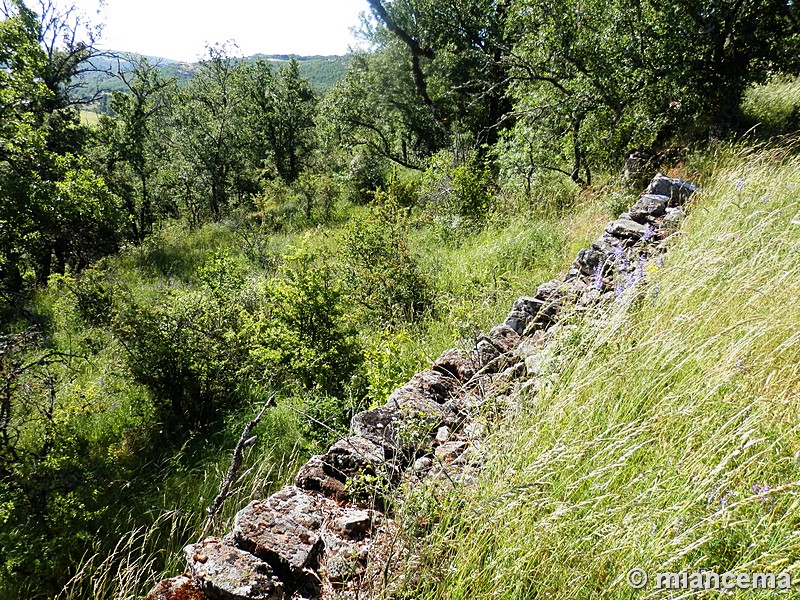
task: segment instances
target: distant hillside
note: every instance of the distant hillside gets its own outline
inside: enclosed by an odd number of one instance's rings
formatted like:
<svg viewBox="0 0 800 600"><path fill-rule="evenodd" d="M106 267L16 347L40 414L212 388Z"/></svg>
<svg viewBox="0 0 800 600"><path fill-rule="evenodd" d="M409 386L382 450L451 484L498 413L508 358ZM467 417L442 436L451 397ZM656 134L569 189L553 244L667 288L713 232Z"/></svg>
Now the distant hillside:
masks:
<svg viewBox="0 0 800 600"><path fill-rule="evenodd" d="M128 71L143 56L133 53L110 54L95 58L92 63L96 70L81 76L82 86L74 93L77 99L88 99L94 97L100 92L98 101L88 108L102 113L105 103L102 99L115 90L123 91L125 87L122 81L112 74L121 70ZM309 56L287 55L268 55L259 54L242 59L248 63L259 59L273 62L276 68L294 58L299 61L302 76L308 79L314 89L319 93L324 93L344 77L349 56ZM188 63L157 57L145 56L151 64L159 65L163 74L168 77L174 77L181 85L190 80L198 66L198 62Z"/></svg>

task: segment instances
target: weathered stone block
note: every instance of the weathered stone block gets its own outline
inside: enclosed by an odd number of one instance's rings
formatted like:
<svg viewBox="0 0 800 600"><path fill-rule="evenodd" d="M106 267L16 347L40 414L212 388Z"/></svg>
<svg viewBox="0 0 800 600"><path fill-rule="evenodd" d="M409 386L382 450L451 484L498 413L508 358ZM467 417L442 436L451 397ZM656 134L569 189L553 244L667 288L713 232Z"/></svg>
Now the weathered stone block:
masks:
<svg viewBox="0 0 800 600"><path fill-rule="evenodd" d="M184 550L190 572L199 585L208 596L217 600L283 600L283 583L274 575L270 565L254 556L218 538L209 538L200 543L188 545Z"/></svg>
<svg viewBox="0 0 800 600"><path fill-rule="evenodd" d="M309 461L300 468L295 478L295 485L302 489L320 492L326 496L337 500L344 501L348 499L348 493L346 489L345 480L336 477L331 473L332 469L323 456L319 455L310 457Z"/></svg>
<svg viewBox="0 0 800 600"><path fill-rule="evenodd" d="M342 536L354 540L362 540L372 526L373 519L371 514L366 511L350 509L346 509L340 516L334 519L331 526L333 531Z"/></svg>
<svg viewBox="0 0 800 600"><path fill-rule="evenodd" d="M439 404L446 402L453 394L458 386L458 381L454 378L433 370L427 370L414 375L410 381L393 392L387 401L387 405L401 407L410 400L424 400L429 399Z"/></svg>
<svg viewBox="0 0 800 600"><path fill-rule="evenodd" d="M474 375L477 370L475 366L474 358L464 351L456 349L445 350L437 359L432 366L432 370L447 376L452 377L462 383L469 381Z"/></svg>
<svg viewBox="0 0 800 600"><path fill-rule="evenodd" d="M382 446L393 454L404 453L428 442L433 438L437 429L443 425L454 426L457 416L448 409L429 399L407 399L401 407L386 405L356 414L351 423L351 428L354 434L368 439L374 443Z"/></svg>
<svg viewBox="0 0 800 600"><path fill-rule="evenodd" d="M660 195L667 196L670 200L669 205L681 205L686 202L689 198L697 189L697 187L681 180L671 178L659 173L654 178L645 190L644 194Z"/></svg>
<svg viewBox="0 0 800 600"><path fill-rule="evenodd" d="M186 576L179 576L162 581L155 585L146 596L145 600L209 600L196 581Z"/></svg>
<svg viewBox="0 0 800 600"><path fill-rule="evenodd" d="M237 546L268 562L283 579L293 580L302 574L303 570L314 566L319 553L322 548L322 542L317 532L321 526L323 519L317 499L292 486L279 491L264 502L254 501L249 504L235 516L231 537Z"/></svg>
<svg viewBox="0 0 800 600"><path fill-rule="evenodd" d="M643 194L630 209L629 215L629 219L642 224L646 223L650 219L657 218L664 215L669 201L669 196L649 194Z"/></svg>
<svg viewBox="0 0 800 600"><path fill-rule="evenodd" d="M349 499L350 494L345 485L348 480L360 474L375 474L381 471L385 460L385 455L382 447L376 445L363 437L353 436L338 441L330 448L326 454L312 457L300 470L295 480L296 485L303 489L322 492L327 497L342 501Z"/></svg>
<svg viewBox="0 0 800 600"><path fill-rule="evenodd" d="M647 226L628 219L619 219L608 224L605 230L608 234L621 239L627 239L636 240L641 239L647 230Z"/></svg>

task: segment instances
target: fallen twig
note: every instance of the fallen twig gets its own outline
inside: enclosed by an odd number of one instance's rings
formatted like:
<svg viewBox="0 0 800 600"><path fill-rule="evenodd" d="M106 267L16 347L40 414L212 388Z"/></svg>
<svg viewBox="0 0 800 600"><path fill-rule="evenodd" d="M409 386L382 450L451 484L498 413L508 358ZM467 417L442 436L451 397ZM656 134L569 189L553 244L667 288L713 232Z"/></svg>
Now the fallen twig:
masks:
<svg viewBox="0 0 800 600"><path fill-rule="evenodd" d="M252 431L259 422L268 407L275 406L275 395L273 394L265 403L256 417L245 426L239 439L234 449L229 469L225 478L222 483L220 490L207 512L207 519L200 536L198 543L202 541L210 529L216 515L229 495L231 486L242 463L244 448L255 441L256 436L251 436Z"/></svg>

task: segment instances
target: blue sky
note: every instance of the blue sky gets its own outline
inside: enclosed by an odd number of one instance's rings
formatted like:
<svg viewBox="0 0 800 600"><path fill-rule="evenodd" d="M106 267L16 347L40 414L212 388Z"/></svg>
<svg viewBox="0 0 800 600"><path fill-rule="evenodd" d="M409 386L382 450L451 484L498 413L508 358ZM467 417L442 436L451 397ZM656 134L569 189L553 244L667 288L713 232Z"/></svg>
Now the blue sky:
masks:
<svg viewBox="0 0 800 600"><path fill-rule="evenodd" d="M359 13L368 10L367 0L227 0L214 2L201 0L105 0L102 7L99 0L56 0L59 5L74 4L89 15L92 21L104 23L103 35L98 46L105 49L128 51L178 60L193 61L205 55L205 44L235 40L242 55L261 54L342 54L357 43L349 29L359 24Z"/></svg>

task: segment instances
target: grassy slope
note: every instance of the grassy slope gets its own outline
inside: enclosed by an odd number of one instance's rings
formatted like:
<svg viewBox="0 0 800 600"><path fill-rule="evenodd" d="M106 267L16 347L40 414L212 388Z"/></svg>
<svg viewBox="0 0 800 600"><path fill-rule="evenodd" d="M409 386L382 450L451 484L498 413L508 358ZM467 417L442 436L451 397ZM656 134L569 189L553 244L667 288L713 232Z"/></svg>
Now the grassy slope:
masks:
<svg viewBox="0 0 800 600"><path fill-rule="evenodd" d="M628 302L617 302L601 323L587 318L565 331L546 363L546 384L538 395L522 396L519 412L508 416L488 443L488 469L478 488L460 490L447 498L415 496L408 506L408 524L439 520L430 532L410 530L422 558L412 581L396 582L405 597L438 599L644 597L657 594L652 586L635 593L624 582L627 570L638 565L651 573L682 570L796 572L800 561L800 430L800 304L800 159L772 150L718 156L691 213L661 269L651 274L649 286ZM741 597L757 597L756 592L740 592Z"/></svg>
<svg viewBox="0 0 800 600"><path fill-rule="evenodd" d="M568 215L547 218L527 213L519 207L502 211L483 229L446 243L422 213L413 219L409 240L435 290L431 314L417 322L387 331L378 324L361 327L363 344L369 362L367 368L383 387L377 386L374 401L384 402L386 395L460 338L466 343L474 332L484 331L503 316L512 300L565 267L578 247L585 246L594 230L585 224L605 222L607 215L593 202L583 202ZM67 600L78 600L91 588L98 598L127 597L145 592L159 578L182 570L182 546L198 537L205 512L228 466L230 452L244 422L250 418L260 398L255 398L238 414L230 415L225 428L210 439L193 439L182 448L171 448L162 456L155 450L142 459L141 478L125 485L140 491L133 502L127 490L120 494L120 510L110 512L108 521L96 524L103 534L97 537L96 554L81 558L80 571L61 597ZM249 278L269 277L271 270L252 262L232 223L208 225L194 232L170 225L138 248L130 248L108 261L109 276L121 282L132 296L155 299L174 286L191 289L198 284L197 272L216 251L225 247L247 267ZM55 337L85 336L98 339L103 348L75 385L103 402L94 418L98 431L129 427L135 407L147 403L147 391L130 381L120 363L125 351L102 327L88 331L68 322L75 317L74 299L66 287L54 286L41 291L36 304L47 314L65 315L54 322ZM225 507L213 532L228 530L235 512L252 499L264 497L294 474L298 461L315 449L301 428L301 418L286 406L271 410L258 429L259 443L249 450L244 466L249 469ZM251 237L275 261L299 248L312 249L339 261L343 236L350 221L365 217L366 207L343 206L334 224L316 227L298 226L296 230ZM123 461L136 460L137 444L127 442L128 433L114 446ZM0 598L15 598L15 591L6 592L0 588ZM108 544L120 540L116 549L109 554ZM149 427L146 416L143 423L134 427Z"/></svg>

